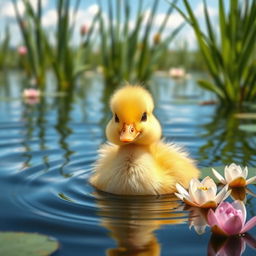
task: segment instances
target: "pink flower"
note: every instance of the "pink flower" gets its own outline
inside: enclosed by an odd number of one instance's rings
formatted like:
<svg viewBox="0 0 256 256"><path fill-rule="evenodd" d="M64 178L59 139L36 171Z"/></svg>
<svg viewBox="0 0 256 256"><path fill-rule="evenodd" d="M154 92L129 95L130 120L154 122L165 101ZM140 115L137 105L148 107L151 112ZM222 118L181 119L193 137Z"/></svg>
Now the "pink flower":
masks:
<svg viewBox="0 0 256 256"><path fill-rule="evenodd" d="M170 76L174 78L181 78L185 77L186 73L184 69L182 68L171 68L169 71Z"/></svg>
<svg viewBox="0 0 256 256"><path fill-rule="evenodd" d="M82 25L80 29L80 33L83 37L88 31L88 29L87 25Z"/></svg>
<svg viewBox="0 0 256 256"><path fill-rule="evenodd" d="M240 234L242 234L246 232L252 228L256 225L256 216L251 219L246 223L245 224L246 219L246 215L247 215L245 206L242 201L236 200L231 204L227 202L223 202L216 208L215 212L211 209L209 210L207 218L208 219L208 223L211 227L212 228L212 232L219 235L228 236Z"/></svg>
<svg viewBox="0 0 256 256"><path fill-rule="evenodd" d="M19 55L23 56L27 54L27 47L25 46L19 46L17 50L19 54Z"/></svg>
<svg viewBox="0 0 256 256"><path fill-rule="evenodd" d="M29 89L25 89L23 92L23 97L26 98L39 98L41 93L40 92L40 91L36 89L31 88Z"/></svg>

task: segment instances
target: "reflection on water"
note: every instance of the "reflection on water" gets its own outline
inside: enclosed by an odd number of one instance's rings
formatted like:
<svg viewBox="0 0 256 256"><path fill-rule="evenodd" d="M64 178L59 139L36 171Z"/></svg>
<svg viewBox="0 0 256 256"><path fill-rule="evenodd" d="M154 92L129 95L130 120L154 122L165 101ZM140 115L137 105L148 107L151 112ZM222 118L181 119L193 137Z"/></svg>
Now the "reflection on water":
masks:
<svg viewBox="0 0 256 256"><path fill-rule="evenodd" d="M214 235L211 236L208 246L208 256L238 256L243 255L247 245L248 245L252 248L256 248L256 239L250 235L246 234L241 236L222 237L218 237Z"/></svg>
<svg viewBox="0 0 256 256"><path fill-rule="evenodd" d="M116 248L108 249L107 248L106 255L111 256L119 256L124 255L135 256L160 256L161 246L154 233L158 229L163 225L169 224L170 225L185 223L187 219L187 214L179 210L180 204L175 196L166 196L157 198L152 196L132 197L113 196L106 193L102 193L96 192L97 203L99 207L98 215L101 216L101 225L108 229L110 232L110 236L115 240L117 244Z"/></svg>
<svg viewBox="0 0 256 256"><path fill-rule="evenodd" d="M97 149L105 141L104 128L110 116L108 101L113 89L105 88L100 77L89 77L77 84L76 90L57 97L52 93L51 82L47 86L44 95L38 103L33 105L24 103L20 96L23 89L29 85L16 74L12 73L0 82L0 186L4 193L0 193L1 206L0 217L0 230L15 230L45 233L55 237L61 241L62 246L58 255L153 255L187 255L191 250L197 255L205 255L209 234L205 220L205 214L197 209L185 209L173 196L158 197L119 197L95 191L87 182L93 164L97 158ZM248 121L234 118L233 113L213 105L203 106L197 104L204 100L212 99L212 95L197 88L193 79L181 81L173 81L166 77L155 77L149 87L156 101L156 113L163 127L163 133L166 140L183 145L200 166L210 166L223 165L234 161L238 164L244 164L255 167L256 159L254 152L256 140L251 134L238 130L239 124ZM250 186L251 195L246 195L248 214L250 216L256 213L254 195L256 186ZM241 198L245 196L241 191L232 195ZM186 221L194 230L189 230ZM198 237L197 233L204 235Z"/></svg>

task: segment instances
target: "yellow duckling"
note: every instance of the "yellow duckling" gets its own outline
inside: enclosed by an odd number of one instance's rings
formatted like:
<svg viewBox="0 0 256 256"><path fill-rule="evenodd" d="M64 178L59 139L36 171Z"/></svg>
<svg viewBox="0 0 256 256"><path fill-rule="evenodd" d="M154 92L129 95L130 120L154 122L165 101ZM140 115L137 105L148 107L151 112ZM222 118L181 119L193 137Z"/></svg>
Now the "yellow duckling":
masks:
<svg viewBox="0 0 256 256"><path fill-rule="evenodd" d="M115 194L130 195L149 195L168 194L176 191L175 183L179 183L186 187L188 186L190 179L199 177L199 172L194 163L182 149L176 145L164 143L161 139L161 127L159 122L153 114L154 105L153 100L149 92L140 86L134 86L128 85L115 92L111 99L110 104L113 115L106 128L106 134L107 138L112 144L106 144L101 147L100 152L100 156L95 165L94 172L90 179L91 184L100 190Z"/></svg>

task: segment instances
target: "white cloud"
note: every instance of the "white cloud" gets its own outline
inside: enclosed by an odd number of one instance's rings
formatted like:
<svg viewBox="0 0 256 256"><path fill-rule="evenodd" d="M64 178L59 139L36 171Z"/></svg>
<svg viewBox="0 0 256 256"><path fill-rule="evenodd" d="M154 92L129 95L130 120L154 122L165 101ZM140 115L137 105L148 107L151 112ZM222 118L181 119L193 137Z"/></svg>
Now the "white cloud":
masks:
<svg viewBox="0 0 256 256"><path fill-rule="evenodd" d="M1 16L7 17L10 18L15 18L15 11L13 3L10 1L5 3L1 6L1 10L0 12ZM23 15L25 10L25 8L22 0L19 0L15 3L17 3L17 7L20 14L21 15ZM29 0L29 1L34 9L36 9L38 0ZM42 0L42 7L45 7L47 5L48 1L49 0Z"/></svg>
<svg viewBox="0 0 256 256"><path fill-rule="evenodd" d="M55 26L57 21L57 14L56 10L52 9L49 10L43 15L42 20L42 25L45 27Z"/></svg>
<svg viewBox="0 0 256 256"><path fill-rule="evenodd" d="M199 18L203 18L204 16L204 6L202 2L200 3L196 6L196 7L194 12L196 17ZM208 13L210 17L213 17L217 15L218 11L214 8L210 6L207 6Z"/></svg>

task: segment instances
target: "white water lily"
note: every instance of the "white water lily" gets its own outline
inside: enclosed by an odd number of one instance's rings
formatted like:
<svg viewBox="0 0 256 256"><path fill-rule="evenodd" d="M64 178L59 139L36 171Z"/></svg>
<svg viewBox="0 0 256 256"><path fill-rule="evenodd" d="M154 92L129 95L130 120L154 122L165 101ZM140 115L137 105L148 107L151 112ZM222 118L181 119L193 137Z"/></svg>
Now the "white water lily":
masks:
<svg viewBox="0 0 256 256"><path fill-rule="evenodd" d="M246 179L248 175L248 169L246 166L243 170L240 166L233 163L230 165L225 167L224 172L225 179L220 173L219 173L214 169L212 169L212 171L215 177L223 184L227 184L231 187L243 187L256 181L256 176L246 180Z"/></svg>
<svg viewBox="0 0 256 256"><path fill-rule="evenodd" d="M201 182L197 179L192 179L190 182L188 191L183 187L179 184L176 184L176 186L178 193L175 193L176 196L182 200L187 204L192 206L204 208L213 208L217 207L217 205L228 197L231 192L232 191L228 191L228 185L226 185L217 195L217 187L215 183L211 178L207 176Z"/></svg>

